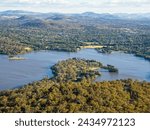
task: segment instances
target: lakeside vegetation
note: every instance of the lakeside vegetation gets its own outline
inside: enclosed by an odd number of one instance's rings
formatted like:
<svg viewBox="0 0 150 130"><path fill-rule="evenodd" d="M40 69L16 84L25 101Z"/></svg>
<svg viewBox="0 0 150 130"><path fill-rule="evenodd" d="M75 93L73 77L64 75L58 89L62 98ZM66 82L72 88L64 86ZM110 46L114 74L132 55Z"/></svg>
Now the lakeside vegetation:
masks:
<svg viewBox="0 0 150 130"><path fill-rule="evenodd" d="M37 14L33 15L28 14L19 16L16 14L10 13L17 16L13 18L6 17L8 18L6 20L5 17L0 17L0 53L3 54L14 55L27 52L32 50L27 50L23 48L30 48L33 50L53 50L75 52L85 47L88 48L96 48L98 51L106 53L111 53L111 51L123 51L127 53L132 53L138 56L144 57L146 59L150 60L150 27L149 20L145 20L141 21L137 20L121 19L113 17L113 19L106 15L96 14L93 13L88 15L82 14L75 15L75 14L70 15L64 14L43 14L42 16ZM5 14L2 15L5 16Z"/></svg>
<svg viewBox="0 0 150 130"><path fill-rule="evenodd" d="M106 53L106 54L108 53L109 54L113 51L121 51L126 53L133 54L136 56L145 58L145 59L150 61L150 42L149 44L145 46L146 45L133 45L129 44L123 45L115 45L111 46L113 45L109 46L109 45L106 47L101 48L97 48L96 50L101 53Z"/></svg>
<svg viewBox="0 0 150 130"><path fill-rule="evenodd" d="M70 59L59 62L55 65L51 67L52 71L54 75L54 78L52 78L58 81L58 82L63 81L73 81L77 82L83 80L84 78L87 79L91 79L91 80L96 78L96 76L100 76L101 75L99 71L98 71L102 66L103 65L99 62L92 60L87 60L83 59L73 58L74 59Z"/></svg>
<svg viewBox="0 0 150 130"><path fill-rule="evenodd" d="M119 70L113 66L111 65L106 65L108 66L104 66L101 68L108 70L110 72L118 72Z"/></svg>
<svg viewBox="0 0 150 130"><path fill-rule="evenodd" d="M80 49L84 48L95 49L99 48L103 48L104 46L99 45L99 43L95 42L82 42L83 45L81 47L80 45Z"/></svg>
<svg viewBox="0 0 150 130"><path fill-rule="evenodd" d="M118 72L119 70L113 66L111 65L104 66L103 64L97 61L93 60L89 60L76 58L71 58L73 59L69 59L58 62L58 63L51 67L52 71L54 75L55 76L51 79L58 81L58 82L63 81L67 82L70 81L78 82L84 80L82 79L86 79L95 80L95 79L97 76L101 76L101 74L99 70L102 68L108 70L110 72Z"/></svg>
<svg viewBox="0 0 150 130"><path fill-rule="evenodd" d="M29 52L33 51L32 50L30 47L30 50L28 46L28 49L26 46L28 45L24 45L17 41L15 41L6 37L1 37L0 35L0 54L6 54L12 56L12 55L23 54Z"/></svg>
<svg viewBox="0 0 150 130"><path fill-rule="evenodd" d="M107 81L99 82L94 82L94 78L98 74L97 69L103 65L98 62L90 60L78 59L74 58L59 62L52 67L54 75L55 76L51 79L46 78L40 81L34 82L24 86L22 88L18 88L11 90L0 91L0 112L5 113L15 112L30 113L38 112L39 113L63 113L80 112L101 113L105 112L107 113L112 112L110 113L119 112L129 113L136 112L143 112L147 113L150 112L150 83L146 82L133 81L132 79L126 80ZM79 78L81 80L76 80Z"/></svg>

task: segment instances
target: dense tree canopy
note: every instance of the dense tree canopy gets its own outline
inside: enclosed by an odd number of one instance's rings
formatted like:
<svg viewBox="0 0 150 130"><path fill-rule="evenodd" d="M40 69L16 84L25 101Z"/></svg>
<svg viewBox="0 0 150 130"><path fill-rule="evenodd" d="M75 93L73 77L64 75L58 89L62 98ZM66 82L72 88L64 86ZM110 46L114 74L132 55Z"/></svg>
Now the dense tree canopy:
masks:
<svg viewBox="0 0 150 130"><path fill-rule="evenodd" d="M0 112L150 112L150 83L128 80L105 82L92 82L87 80L83 80L80 82L57 82L50 80L45 79L41 81L28 85L20 89L5 91L0 92Z"/></svg>
<svg viewBox="0 0 150 130"><path fill-rule="evenodd" d="M57 80L58 82L61 81L80 81L84 78L96 79L94 78L99 75L101 74L98 71L99 68L103 66L101 63L93 60L89 60L73 58L74 59L70 59L59 62L51 68L54 74L55 75L53 79Z"/></svg>
<svg viewBox="0 0 150 130"><path fill-rule="evenodd" d="M42 49L47 50L51 50L68 51L72 52L81 49L85 42L94 42L98 45L102 45L106 48L102 49L96 49L101 52L110 52L114 50L119 50L130 53L133 53L139 56L145 57L146 59L150 59L150 26L149 21L138 21L126 19L122 20L123 19L113 19L105 18L105 19L101 17L97 18L81 15L74 16L70 16L62 15L61 18L57 19L57 15L53 17L48 16L50 15L43 14L43 16L21 16L18 18L10 18L5 19L0 17L0 53L7 54L16 54L24 52L23 46L30 47L34 50Z"/></svg>

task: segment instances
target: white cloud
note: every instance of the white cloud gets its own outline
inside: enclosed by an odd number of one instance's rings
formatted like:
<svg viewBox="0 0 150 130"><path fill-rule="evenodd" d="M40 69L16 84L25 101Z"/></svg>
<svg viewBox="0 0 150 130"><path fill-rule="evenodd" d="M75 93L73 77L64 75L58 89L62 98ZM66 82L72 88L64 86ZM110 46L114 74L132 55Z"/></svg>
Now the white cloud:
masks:
<svg viewBox="0 0 150 130"><path fill-rule="evenodd" d="M76 4L82 4L82 3L90 5L109 5L107 6L112 5L118 5L133 4L143 4L141 5L146 4L150 4L150 0L7 0L3 1L5 0L0 0L0 2L5 3L15 3L13 4L21 3L32 4L30 3L39 4L45 3L50 4L69 4L69 5L73 4L71 5Z"/></svg>
<svg viewBox="0 0 150 130"><path fill-rule="evenodd" d="M39 3L46 3L50 4L55 3L61 3L59 4L63 3L67 3L70 1L66 0L6 0L2 2L9 3L26 3L30 4L31 3L36 3L34 4ZM0 0L0 1L1 1L2 0Z"/></svg>
<svg viewBox="0 0 150 130"><path fill-rule="evenodd" d="M15 9L20 9L36 11L38 8L38 11L48 12L52 11L59 12L83 12L87 11L104 12L121 12L119 11L126 12L150 12L150 0L0 0L0 10Z"/></svg>

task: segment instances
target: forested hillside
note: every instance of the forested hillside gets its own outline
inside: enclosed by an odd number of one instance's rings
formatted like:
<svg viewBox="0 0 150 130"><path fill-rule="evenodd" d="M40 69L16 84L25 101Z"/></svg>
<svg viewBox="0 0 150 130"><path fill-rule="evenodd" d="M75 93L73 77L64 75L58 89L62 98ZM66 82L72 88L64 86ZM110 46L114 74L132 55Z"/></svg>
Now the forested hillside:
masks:
<svg viewBox="0 0 150 130"><path fill-rule="evenodd" d="M98 45L102 45L106 47L105 48L97 51L104 52L110 52L113 50L120 50L124 51L128 53L133 53L139 56L146 57L144 58L149 59L150 55L150 25L149 23L150 19L145 19L141 20L141 18L131 19L120 17L114 14L115 15L89 13L77 14L66 14L48 13L44 14L38 13L33 13L29 12L22 15L18 12L4 12L0 14L0 40L3 42L0 42L0 52L4 54L16 54L24 52L22 46L30 47L34 50L44 49L45 50L51 50L70 51L75 51L80 50L82 45L83 47L85 42L94 42ZM13 41L13 44L12 44L8 41ZM15 44L15 46L12 45Z"/></svg>

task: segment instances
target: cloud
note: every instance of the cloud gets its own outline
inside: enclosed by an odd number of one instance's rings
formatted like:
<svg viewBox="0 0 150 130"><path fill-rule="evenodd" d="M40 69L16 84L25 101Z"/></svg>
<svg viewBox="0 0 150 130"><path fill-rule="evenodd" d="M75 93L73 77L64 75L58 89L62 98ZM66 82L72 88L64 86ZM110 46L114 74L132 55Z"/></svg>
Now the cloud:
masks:
<svg viewBox="0 0 150 130"><path fill-rule="evenodd" d="M11 4L15 3L13 4L20 4L18 3L23 4L23 3L30 4L40 4L45 3L50 4L57 3L62 4L70 2L67 0L6 0L1 2L8 4L9 3L13 3ZM0 1L1 1L2 0L0 0Z"/></svg>
<svg viewBox="0 0 150 130"><path fill-rule="evenodd" d="M59 12L83 12L87 11L106 12L121 12L119 11L126 12L150 12L150 8L149 10L150 4L150 0L0 0L0 10L15 9L22 9L36 11L36 10L44 12L48 12L52 11Z"/></svg>
<svg viewBox="0 0 150 130"><path fill-rule="evenodd" d="M129 7L129 5L132 6L141 5L145 5L150 4L150 1L148 0L87 0L87 2L90 6L91 5L97 6L95 5L100 6L124 6L128 5Z"/></svg>
<svg viewBox="0 0 150 130"><path fill-rule="evenodd" d="M91 5L95 6L93 5L100 6L104 5L107 6L112 6L116 5L114 6L129 5L133 5L138 4L142 5L146 4L150 4L150 1L148 0L0 0L0 3L11 4L30 4L28 5L33 4L46 4L50 5L52 4L56 4L60 5L60 4L68 6L67 5Z"/></svg>

